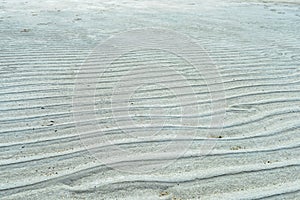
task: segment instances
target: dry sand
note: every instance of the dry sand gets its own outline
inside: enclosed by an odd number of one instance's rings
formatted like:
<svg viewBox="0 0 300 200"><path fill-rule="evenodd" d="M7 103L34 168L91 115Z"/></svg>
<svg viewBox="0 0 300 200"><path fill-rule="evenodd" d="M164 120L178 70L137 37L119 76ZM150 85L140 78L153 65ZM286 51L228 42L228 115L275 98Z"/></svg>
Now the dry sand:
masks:
<svg viewBox="0 0 300 200"><path fill-rule="evenodd" d="M0 199L189 199L300 199L300 74L300 6L297 1L217 1L203 1L179 0L171 1L137 0L108 1L58 0L1 0L0 5L0 172ZM184 61L161 52L150 51L134 53L121 58L95 83L97 88L95 92L97 117L88 121L74 122L72 98L76 75L81 65L96 45L118 32L145 27L155 27L174 30L191 38L208 51L213 63L219 68L220 76L213 74L217 80L212 91L206 87L206 80ZM177 79L165 79L176 74L169 74L168 65L177 66L177 72L185 77L196 94L182 93L178 97L196 95L197 100L186 101L192 105L199 105L201 110L187 119L199 119L200 125L188 128L171 126L139 143L133 137L139 130L150 131L142 126L170 118L176 124L178 113L176 99L169 89L145 87L131 96L130 115L119 106L114 114L105 112L109 105L111 90L118 81L120 76L126 76L133 65L146 66L150 64L153 80L167 80L176 89ZM142 153L153 152L166 144L177 130L196 130L193 140L185 154L165 167L146 173L130 173L116 170L125 166L137 170L149 165ZM95 137L85 130L85 126L95 126L102 124L107 142L131 153L122 158L122 162L115 162L113 168L102 163L82 141L82 135L86 135L90 143ZM216 100L216 103L226 99L224 125L216 127L210 125L211 117L220 115L220 111L211 109L211 94L224 94L226 98ZM100 152L110 157L109 145L95 140ZM202 147L214 142L214 148L205 157L201 153ZM151 164L159 164L169 158L157 155ZM95 75L95 66L101 65L97 59L86 74ZM114 121L118 121L127 133L121 134ZM139 80L150 80L140 74L135 67ZM126 126L132 120L141 128ZM166 109L169 115L160 115ZM82 111L81 116L90 114ZM177 140L178 146L183 141ZM116 150L117 155L123 155Z"/></svg>

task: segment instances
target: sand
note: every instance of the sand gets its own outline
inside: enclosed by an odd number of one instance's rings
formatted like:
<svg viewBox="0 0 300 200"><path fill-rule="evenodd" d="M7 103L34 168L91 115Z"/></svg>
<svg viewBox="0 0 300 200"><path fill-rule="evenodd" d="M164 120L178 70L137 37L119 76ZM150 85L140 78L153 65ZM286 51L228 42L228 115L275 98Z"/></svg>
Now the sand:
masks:
<svg viewBox="0 0 300 200"><path fill-rule="evenodd" d="M138 1L130 0L114 1L50 0L44 1L2 0L0 4L0 181L0 199L200 199L300 199L300 193L300 105L300 80L299 76L300 58L300 10L299 1L231 1L227 0L199 1L184 0L166 1L147 0ZM184 46L179 52L185 52L186 59L165 51L150 49L132 52L119 57L107 68L102 67L108 58L102 53L111 50L106 46L97 46L114 35L141 28L144 32L132 40L138 44L144 44L137 38L147 36L148 27L156 27L159 31L155 41L164 45L172 40L176 46L186 41L178 35L169 41L162 40L164 32L170 30L189 38L197 46ZM199 71L188 61L197 57L201 67L204 62L216 68L203 68ZM82 95L79 106L73 106L78 98L75 94ZM78 87L78 80L87 81ZM78 73L84 76L82 80L78 78Z"/></svg>

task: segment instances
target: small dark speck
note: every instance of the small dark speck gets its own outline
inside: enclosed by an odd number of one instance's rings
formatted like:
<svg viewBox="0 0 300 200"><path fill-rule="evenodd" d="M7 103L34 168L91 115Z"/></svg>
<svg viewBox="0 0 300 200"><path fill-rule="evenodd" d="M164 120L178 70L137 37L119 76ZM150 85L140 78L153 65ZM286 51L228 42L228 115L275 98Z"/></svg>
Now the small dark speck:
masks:
<svg viewBox="0 0 300 200"><path fill-rule="evenodd" d="M19 32L29 32L31 30L29 29L24 29Z"/></svg>
<svg viewBox="0 0 300 200"><path fill-rule="evenodd" d="M46 109L43 107L41 107L41 109Z"/></svg>

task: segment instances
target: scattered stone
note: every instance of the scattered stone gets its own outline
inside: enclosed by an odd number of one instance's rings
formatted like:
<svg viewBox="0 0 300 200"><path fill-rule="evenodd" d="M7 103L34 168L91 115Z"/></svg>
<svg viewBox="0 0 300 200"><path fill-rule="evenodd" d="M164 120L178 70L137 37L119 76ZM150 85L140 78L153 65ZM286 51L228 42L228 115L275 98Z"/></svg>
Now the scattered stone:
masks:
<svg viewBox="0 0 300 200"><path fill-rule="evenodd" d="M174 196L173 195L172 200L183 200L180 198L178 198Z"/></svg>
<svg viewBox="0 0 300 200"><path fill-rule="evenodd" d="M245 147L237 146L233 146L235 147L231 147L230 150L236 150L245 149Z"/></svg>
<svg viewBox="0 0 300 200"><path fill-rule="evenodd" d="M52 120L51 119L50 124L47 124L47 126L53 126L54 125L54 121Z"/></svg>
<svg viewBox="0 0 300 200"><path fill-rule="evenodd" d="M166 196L170 194L168 191L164 191L160 192L159 196L162 197L162 196Z"/></svg>

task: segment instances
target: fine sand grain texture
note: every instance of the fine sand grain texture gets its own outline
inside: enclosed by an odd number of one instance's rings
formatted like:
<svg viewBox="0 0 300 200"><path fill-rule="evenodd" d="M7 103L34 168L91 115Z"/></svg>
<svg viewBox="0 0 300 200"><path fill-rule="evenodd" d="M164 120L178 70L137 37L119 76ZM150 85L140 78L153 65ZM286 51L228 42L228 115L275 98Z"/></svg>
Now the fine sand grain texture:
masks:
<svg viewBox="0 0 300 200"><path fill-rule="evenodd" d="M151 200L162 199L300 199L300 3L295 0L238 1L218 0L207 1L185 0L86 0L0 0L0 199L6 200L27 199L147 199ZM92 77L103 61L90 56L90 62L85 61L96 46L113 35L124 31L152 27L173 30L190 38L200 46L204 48L219 71L219 75L208 70L198 72L185 60L167 52L153 50L130 52L116 60L92 85L98 89L89 93L95 97L94 105L96 118L86 120L74 120L73 96L76 77L82 63L87 64L86 77ZM175 131L181 131L187 134L194 130L193 139L180 138L172 142L179 146L189 140L189 148L176 160L157 154L148 164L149 158L139 153L154 152L169 143ZM122 98L115 94L114 99L117 103L113 114L107 112L111 105L112 88L121 95L124 88L134 86L136 80L153 80L157 84L141 85L131 95L127 106L130 110L124 110ZM182 111L180 106L196 106L200 110L185 117L189 120L197 119L200 125L185 125L178 117ZM211 103L226 102L220 109L225 109L223 126L211 126L211 119L221 115L221 110L212 108ZM145 173L126 172L118 170L123 167L136 171L159 164L170 160L167 166ZM120 160L115 160L108 165L95 156L94 151L110 157L111 154L120 156L130 152ZM137 142L136 133L148 133L159 128L160 132L153 133L153 137ZM108 143L98 140L99 136L84 128L91 127L103 127L100 132ZM211 74L213 89L208 88L204 73ZM201 150L212 142L214 147L204 156ZM188 81L188 85L181 85L178 74ZM84 109L75 113L84 116L90 115ZM150 74L144 73L139 67L152 70ZM83 138L92 143L93 149L83 142ZM112 152L111 146L125 150ZM191 51L190 55L202 57L199 53ZM163 123L160 127L148 124ZM126 81L120 83L120 77L125 77ZM187 99L178 103L178 98ZM174 44L181 42L174 38ZM193 90L180 90L187 87ZM170 72L169 67L177 70ZM211 98L220 95L219 99ZM179 93L171 93L176 89Z"/></svg>

